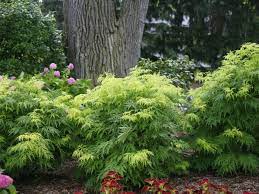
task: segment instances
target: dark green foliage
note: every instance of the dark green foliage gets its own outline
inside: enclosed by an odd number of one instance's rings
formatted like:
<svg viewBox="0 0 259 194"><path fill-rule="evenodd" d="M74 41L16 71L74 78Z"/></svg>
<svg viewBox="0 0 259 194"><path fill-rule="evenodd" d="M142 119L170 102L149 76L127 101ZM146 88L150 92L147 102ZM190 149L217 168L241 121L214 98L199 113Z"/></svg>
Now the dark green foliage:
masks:
<svg viewBox="0 0 259 194"><path fill-rule="evenodd" d="M230 173L231 174L242 171L246 173L250 173L255 172L259 165L259 114L259 44L245 44L241 49L230 53L226 56L223 62L223 66L213 73L210 74L204 78L204 83L202 87L193 91L192 94L194 98L193 103L195 113L198 115L199 119L196 126L198 136L194 143L194 147L198 153L198 157L194 159L195 167L201 170L212 168L222 175Z"/></svg>
<svg viewBox="0 0 259 194"><path fill-rule="evenodd" d="M147 70L146 72L149 73L159 73L164 76L165 76L172 81L171 82L173 85L181 87L185 89L189 89L191 84L194 80L194 71L196 67L195 63L192 61L186 56L185 57L176 59L174 60L168 59L170 60L160 60L152 62L152 61L147 59L143 59L139 62L138 66L142 69Z"/></svg>
<svg viewBox="0 0 259 194"><path fill-rule="evenodd" d="M116 78L108 76L102 80L102 84L86 95L77 96L74 101L74 108L70 109L70 118L81 127L81 135L83 142L74 153L74 157L78 158L79 164L86 174L88 186L96 188L96 179L99 184L105 173L111 170L117 171L125 177L125 181L130 185L140 185L145 178L152 177L167 177L172 173L181 173L186 171L188 167L188 162L184 161L181 154L184 149L188 147L186 143L179 137L182 132L188 129L189 125L184 121L184 113L180 111L179 106L181 103L185 103L181 89L175 87L170 84L170 80L158 75L140 75L142 72L137 71L125 78Z"/></svg>
<svg viewBox="0 0 259 194"><path fill-rule="evenodd" d="M45 14L49 14L49 12L52 12L54 15L56 19L57 23L57 25L58 29L63 30L64 15L63 14L63 0L43 0L42 3L42 9Z"/></svg>
<svg viewBox="0 0 259 194"><path fill-rule="evenodd" d="M7 3L0 1L0 74L19 75L22 71L26 73L33 74L39 71L42 66L46 64L49 64L53 61L60 64L64 62L63 48L61 38L61 32L57 31L56 26L55 19L50 15L43 16L41 12L39 4L28 0L12 0Z"/></svg>
<svg viewBox="0 0 259 194"><path fill-rule="evenodd" d="M258 29L258 25L259 19L256 15L256 11L255 6L258 0L187 0L151 0L147 18L149 22L147 21L143 44L142 57L156 58L157 55L167 58L175 57L179 53L190 56L193 59L207 63L215 67L219 65L224 55L231 50L238 49L240 45L246 42L259 42Z"/></svg>

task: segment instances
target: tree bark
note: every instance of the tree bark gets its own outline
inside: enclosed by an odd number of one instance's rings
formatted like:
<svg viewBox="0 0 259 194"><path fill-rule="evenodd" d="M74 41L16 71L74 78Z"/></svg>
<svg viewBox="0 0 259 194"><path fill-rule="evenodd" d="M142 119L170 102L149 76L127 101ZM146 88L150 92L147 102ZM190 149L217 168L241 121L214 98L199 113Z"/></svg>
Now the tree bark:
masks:
<svg viewBox="0 0 259 194"><path fill-rule="evenodd" d="M121 11L118 18L116 15L116 7L114 0L65 0L64 3L65 27L65 34L67 45L67 51L68 61L74 63L76 68L77 77L91 79L92 79L95 84L100 75L106 72L114 73L117 77L123 77L127 75L130 69L136 65L140 55L141 44L144 28L144 24L148 6L149 0L123 0Z"/></svg>

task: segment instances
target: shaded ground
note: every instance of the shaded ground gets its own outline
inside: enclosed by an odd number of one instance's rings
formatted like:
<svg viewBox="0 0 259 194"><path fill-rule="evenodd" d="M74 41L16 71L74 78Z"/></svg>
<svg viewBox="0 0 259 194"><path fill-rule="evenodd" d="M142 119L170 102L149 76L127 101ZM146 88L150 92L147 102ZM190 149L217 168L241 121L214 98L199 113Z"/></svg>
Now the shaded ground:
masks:
<svg viewBox="0 0 259 194"><path fill-rule="evenodd" d="M23 180L17 180L16 185L19 194L72 194L77 191L82 191L85 193L87 193L85 188L84 188L82 183L77 182L72 176L72 172L74 168L74 163L67 163L58 171L46 174L42 177L26 178ZM219 177L211 175L200 175L194 174L189 176L174 178L173 181L177 187L178 191L184 188L185 184L194 184L198 181L204 178L209 178L212 182L217 184L228 185L231 191L235 194L243 193L243 191L257 192L259 194L259 176L245 176L223 177Z"/></svg>

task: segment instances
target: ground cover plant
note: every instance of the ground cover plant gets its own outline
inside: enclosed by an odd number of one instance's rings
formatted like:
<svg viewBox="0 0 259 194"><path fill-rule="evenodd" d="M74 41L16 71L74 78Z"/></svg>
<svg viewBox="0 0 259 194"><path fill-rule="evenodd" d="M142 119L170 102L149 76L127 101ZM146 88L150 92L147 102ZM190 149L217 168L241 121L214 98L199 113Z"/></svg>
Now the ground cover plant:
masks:
<svg viewBox="0 0 259 194"><path fill-rule="evenodd" d="M75 97L73 104L73 108L70 109L70 118L80 126L81 130L82 144L75 151L73 155L78 159L79 165L83 170L84 174L87 178L87 185L91 188L97 187L96 180L98 180L99 184L106 172L113 169L119 172L125 177L124 181L129 185L140 186L145 177L155 176L160 177L168 176L172 173L183 173L187 171L189 164L182 156L182 152L188 148L188 144L184 142L183 137L190 128L184 117L184 112L180 110L180 105L185 103L185 97L181 89L170 84L170 80L164 77L157 75L142 75L140 71L136 70L129 76L125 78L115 78L109 75L103 79L101 85L97 87L87 94Z"/></svg>
<svg viewBox="0 0 259 194"><path fill-rule="evenodd" d="M191 92L193 98L193 108L194 112L199 118L196 127L196 132L197 138L194 145L198 155L194 157L193 167L202 170L215 169L220 175L230 174L234 174L238 172L251 173L256 173L259 163L259 142L259 61L259 44L244 44L240 50L229 53L224 59L222 67L216 71L206 76L203 80L203 86Z"/></svg>
<svg viewBox="0 0 259 194"><path fill-rule="evenodd" d="M143 181L147 184L139 191L138 192L126 191L125 191L124 187L121 183L123 179L123 178L120 174L115 171L109 171L105 176L102 181L100 192L104 194L113 194L117 193L122 194L134 194L138 193L167 194L232 194L233 192L229 189L227 185L217 184L214 183L207 178L204 178L195 183L190 185L186 184L184 188L180 190L176 189L176 185L173 183L168 179L148 178ZM257 193L245 191L243 194L255 194ZM82 192L78 193L82 194Z"/></svg>

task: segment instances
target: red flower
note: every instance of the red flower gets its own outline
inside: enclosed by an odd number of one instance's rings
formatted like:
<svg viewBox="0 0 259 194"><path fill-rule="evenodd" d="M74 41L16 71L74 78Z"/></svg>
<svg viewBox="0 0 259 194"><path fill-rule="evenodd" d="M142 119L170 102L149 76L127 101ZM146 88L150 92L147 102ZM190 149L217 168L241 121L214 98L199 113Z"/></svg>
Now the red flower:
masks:
<svg viewBox="0 0 259 194"><path fill-rule="evenodd" d="M158 181L154 178L150 178L143 180L151 185L153 185L155 181Z"/></svg>
<svg viewBox="0 0 259 194"><path fill-rule="evenodd" d="M149 186L145 186L142 188L142 192L146 192L151 190L151 187Z"/></svg>
<svg viewBox="0 0 259 194"><path fill-rule="evenodd" d="M158 179L156 180L155 180L153 184L157 187L159 188L163 188L164 187L167 182L168 184L168 179L159 179L161 180Z"/></svg>
<svg viewBox="0 0 259 194"><path fill-rule="evenodd" d="M105 178L106 177L112 178L118 180L122 180L120 179L124 178L115 171L110 171L106 174Z"/></svg>
<svg viewBox="0 0 259 194"><path fill-rule="evenodd" d="M228 186L224 185L215 185L211 184L213 188L217 189L218 191L226 193L227 191L228 193Z"/></svg>
<svg viewBox="0 0 259 194"><path fill-rule="evenodd" d="M202 186L201 185L209 184L209 179L207 178L205 178L198 182L198 185Z"/></svg>

